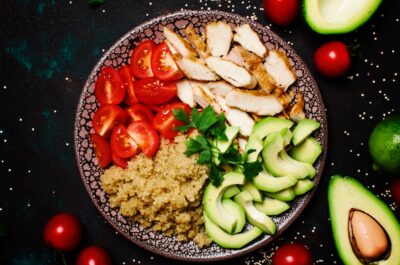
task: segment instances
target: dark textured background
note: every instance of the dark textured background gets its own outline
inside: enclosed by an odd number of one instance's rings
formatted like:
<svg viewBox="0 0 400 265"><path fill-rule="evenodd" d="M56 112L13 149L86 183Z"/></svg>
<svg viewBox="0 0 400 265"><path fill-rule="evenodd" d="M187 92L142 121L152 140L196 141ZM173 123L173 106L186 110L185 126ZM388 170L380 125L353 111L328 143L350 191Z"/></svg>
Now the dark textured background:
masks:
<svg viewBox="0 0 400 265"><path fill-rule="evenodd" d="M178 262L161 258L137 247L115 232L102 218L87 195L76 167L73 145L73 127L75 110L82 86L91 69L104 52L121 36L137 25L151 18L183 9L218 9L252 17L262 24L267 25L290 43L315 73L312 63L312 55L317 46L328 40L338 39L346 42L353 50L353 66L349 74L341 79L329 80L315 74L327 108L329 127L329 145L328 156L322 180L311 202L300 218L274 243L250 255L222 264L268 264L270 256L276 245L292 241L304 243L310 248L317 264L340 264L333 244L327 207L326 192L329 179L332 174L339 173L356 177L394 208L389 191L391 180L390 176L373 172L367 148L368 137L373 126L386 115L400 111L400 49L400 24L399 19L400 1L385 1L371 20L356 32L340 36L322 36L311 31L300 16L291 26L283 28L271 26L263 14L260 1L238 0L225 1L199 0L186 1L170 0L165 1L111 0L97 8L90 8L85 1L42 1L17 0L0 2L0 66L0 226L8 228L8 235L0 238L0 264L61 264L59 256L42 243L42 229L49 217L61 211L68 211L78 216L84 226L83 239L78 249L91 244L98 244L108 250L115 264L178 264ZM68 264L73 264L78 250L66 255Z"/></svg>

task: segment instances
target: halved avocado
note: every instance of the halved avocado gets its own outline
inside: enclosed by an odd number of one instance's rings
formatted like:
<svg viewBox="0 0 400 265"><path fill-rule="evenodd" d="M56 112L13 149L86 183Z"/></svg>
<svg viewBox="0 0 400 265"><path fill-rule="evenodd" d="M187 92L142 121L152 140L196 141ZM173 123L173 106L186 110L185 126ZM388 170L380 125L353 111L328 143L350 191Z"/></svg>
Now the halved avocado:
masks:
<svg viewBox="0 0 400 265"><path fill-rule="evenodd" d="M237 221L236 226L233 232L234 233L238 233L242 231L246 223L245 212L243 208L241 206L230 199L222 199L222 205L225 210L231 215L236 217Z"/></svg>
<svg viewBox="0 0 400 265"><path fill-rule="evenodd" d="M313 30L321 34L338 34L351 32L365 23L373 14L377 9L382 1L383 0L353 1L355 0L305 0L303 6L303 11L306 22Z"/></svg>
<svg viewBox="0 0 400 265"><path fill-rule="evenodd" d="M257 176L253 178L253 183L256 188L263 191L270 192L277 192L283 190L292 186L296 184L297 183L297 179L296 178L291 176L275 177L270 174L265 170L262 170Z"/></svg>
<svg viewBox="0 0 400 265"><path fill-rule="evenodd" d="M373 264L388 265L400 265L400 224L393 213L387 205L355 179L350 177L343 177L336 175L331 178L328 189L328 198L331 223L334 238L337 250L344 264L349 265ZM387 247L382 249L386 242ZM365 246L369 246L367 252Z"/></svg>
<svg viewBox="0 0 400 265"><path fill-rule="evenodd" d="M290 209L290 204L279 200L267 197L264 197L264 199L262 203L255 202L254 205L258 210L264 213L269 216L274 216L279 215L284 212Z"/></svg>

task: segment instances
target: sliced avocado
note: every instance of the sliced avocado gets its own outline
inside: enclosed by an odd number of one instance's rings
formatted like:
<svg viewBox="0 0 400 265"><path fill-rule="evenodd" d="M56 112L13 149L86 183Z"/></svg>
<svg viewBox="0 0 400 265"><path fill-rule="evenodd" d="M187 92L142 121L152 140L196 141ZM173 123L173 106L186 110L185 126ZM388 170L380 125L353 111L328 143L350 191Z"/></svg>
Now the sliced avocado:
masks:
<svg viewBox="0 0 400 265"><path fill-rule="evenodd" d="M203 216L205 224L205 229L208 236L215 242L221 246L225 248L239 249L251 242L261 235L263 231L257 227L251 227L250 230L241 233L235 234L228 234L211 220L204 211Z"/></svg>
<svg viewBox="0 0 400 265"><path fill-rule="evenodd" d="M270 197L278 200L287 202L288 201L292 201L296 196L295 192L294 192L293 188L287 188L287 189L274 193L266 192L266 195Z"/></svg>
<svg viewBox="0 0 400 265"><path fill-rule="evenodd" d="M306 193L312 189L315 185L314 182L308 179L302 179L297 181L296 185L294 185L293 189L296 195L296 196L305 194Z"/></svg>
<svg viewBox="0 0 400 265"><path fill-rule="evenodd" d="M313 164L315 162L322 152L322 147L318 141L314 138L310 136L304 141L300 144L292 148L289 153L292 158L298 161Z"/></svg>
<svg viewBox="0 0 400 265"><path fill-rule="evenodd" d="M228 149L232 143L232 142L236 137L237 136L239 131L239 127L226 126L225 131L226 137L227 135L228 140L218 140L216 139L213 141L214 147L218 149L220 153L225 153Z"/></svg>
<svg viewBox="0 0 400 265"><path fill-rule="evenodd" d="M223 194L222 198L224 199L228 199L234 196L239 193L240 193L240 190L238 186L234 185L235 186L231 186L227 188Z"/></svg>
<svg viewBox="0 0 400 265"><path fill-rule="evenodd" d="M245 151L247 152L250 150L255 150L255 151L249 154L247 158L248 163L249 162L253 162L257 161L260 152L261 152L263 145L261 138L256 135L251 135L246 145Z"/></svg>
<svg viewBox="0 0 400 265"><path fill-rule="evenodd" d="M280 131L285 128L291 128L293 124L294 123L290 120L285 119L281 118L272 117L268 117L263 119L258 122L253 126L252 135L259 137L262 141L265 137L271 133L275 132Z"/></svg>
<svg viewBox="0 0 400 265"><path fill-rule="evenodd" d="M238 233L242 231L246 223L245 212L245 210L239 205L230 199L222 199L222 205L225 210L231 215L236 217L237 221L236 227L233 232L234 233Z"/></svg>
<svg viewBox="0 0 400 265"><path fill-rule="evenodd" d="M386 204L367 189L356 179L349 177L343 177L336 175L331 178L328 189L328 197L330 217L333 234L337 250L344 264L349 265L374 264L396 265L400 264L400 224L395 215ZM370 243L378 250L375 246L379 245L382 247L386 233L387 247L379 251L369 252L370 256L366 258L366 251L362 253L361 242ZM357 229L357 224L370 224L366 227L371 227L375 220L375 225L374 234L370 234L371 230L366 230L365 228ZM362 216L370 216L361 222L357 222L353 220L355 213L363 213ZM357 230L367 233L367 240L363 241L355 237ZM382 229L380 235L378 232L380 227ZM375 258L372 256L381 254Z"/></svg>
<svg viewBox="0 0 400 265"><path fill-rule="evenodd" d="M250 193L246 191L243 191L234 197L234 201L240 205L245 209L247 219L249 223L259 228L264 232L271 235L275 234L276 230L276 226L272 219L265 214L256 209L253 204L253 199Z"/></svg>
<svg viewBox="0 0 400 265"><path fill-rule="evenodd" d="M252 197L254 201L258 202L262 202L263 198L262 194L261 194L260 190L259 190L250 182L246 182L246 184L242 187L242 191L248 191Z"/></svg>
<svg viewBox="0 0 400 265"><path fill-rule="evenodd" d="M275 177L270 174L265 170L262 170L257 176L253 178L253 183L255 187L259 190L270 192L277 192L283 190L292 186L296 184L297 183L297 179L296 178L291 176Z"/></svg>
<svg viewBox="0 0 400 265"><path fill-rule="evenodd" d="M320 123L314 120L307 119L303 119L299 121L299 122L295 127L293 131L293 136L292 141L295 146L301 143L302 142L316 130L320 127Z"/></svg>
<svg viewBox="0 0 400 265"><path fill-rule="evenodd" d="M377 9L382 1L383 0L373 0L356 2L352 0L338 0L334 1L330 0L305 0L304 2L303 11L306 22L313 30L321 34L334 34L347 33L352 31L364 24L373 14Z"/></svg>
<svg viewBox="0 0 400 265"><path fill-rule="evenodd" d="M224 175L224 179L220 185L216 187L211 183L208 184L204 191L203 198L202 202L204 211L205 211L210 219L216 224L229 233L233 232L236 226L238 219L226 212L222 206L221 200L223 194L228 187L235 185L243 185L245 181L245 178L243 174L235 172L230 172Z"/></svg>
<svg viewBox="0 0 400 265"><path fill-rule="evenodd" d="M290 209L290 204L287 203L279 200L267 197L264 197L264 199L262 203L255 202L254 205L258 210L264 213L269 216L272 216L279 215L284 212Z"/></svg>
<svg viewBox="0 0 400 265"><path fill-rule="evenodd" d="M264 146L262 152L264 164L266 168L272 175L277 177L290 176L294 177L298 179L306 178L308 176L313 177L316 175L316 171L314 167L310 164L297 161L293 159L287 154L285 150L284 139L281 135L288 135L288 129L283 129L282 132L275 132L269 135L264 142Z"/></svg>

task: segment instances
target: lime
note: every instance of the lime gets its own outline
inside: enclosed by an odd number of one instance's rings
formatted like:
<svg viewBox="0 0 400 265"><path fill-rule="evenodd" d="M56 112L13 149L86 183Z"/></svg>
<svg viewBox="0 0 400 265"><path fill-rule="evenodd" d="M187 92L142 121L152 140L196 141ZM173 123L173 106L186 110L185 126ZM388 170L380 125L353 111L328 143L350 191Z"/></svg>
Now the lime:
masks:
<svg viewBox="0 0 400 265"><path fill-rule="evenodd" d="M373 168L376 169L380 169L388 173L391 173L396 175L400 175L400 115L391 115L384 120L378 123L375 127L370 136L369 141L369 151L372 157L374 163Z"/></svg>

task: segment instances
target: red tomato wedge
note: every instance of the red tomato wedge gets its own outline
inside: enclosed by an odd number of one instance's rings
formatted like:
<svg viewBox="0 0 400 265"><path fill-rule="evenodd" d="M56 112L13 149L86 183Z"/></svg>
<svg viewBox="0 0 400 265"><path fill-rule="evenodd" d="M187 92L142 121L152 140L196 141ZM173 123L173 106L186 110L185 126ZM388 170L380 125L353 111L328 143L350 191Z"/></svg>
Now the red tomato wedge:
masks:
<svg viewBox="0 0 400 265"><path fill-rule="evenodd" d="M177 89L175 83L169 82L161 81L155 78L149 78L145 79L134 81L134 86L135 94L140 102L150 105L155 105L164 103L174 98L177 94Z"/></svg>
<svg viewBox="0 0 400 265"><path fill-rule="evenodd" d="M166 106L173 103L182 102L176 97L173 98L167 102L157 105L147 105L148 108L154 112L158 113L158 112Z"/></svg>
<svg viewBox="0 0 400 265"><path fill-rule="evenodd" d="M101 105L113 104L117 104L121 103L124 98L125 94L125 88L122 80L120 76L116 70L111 67L107 66L102 68L95 85L95 95L97 99Z"/></svg>
<svg viewBox="0 0 400 265"><path fill-rule="evenodd" d="M128 160L124 158L121 158L116 155L113 153L112 152L111 157L113 164L124 169L126 169L128 165Z"/></svg>
<svg viewBox="0 0 400 265"><path fill-rule="evenodd" d="M100 136L95 134L90 135L94 150L95 155L97 159L98 163L101 168L105 168L106 167L110 164L111 160L111 149L109 144L107 140Z"/></svg>
<svg viewBox="0 0 400 265"><path fill-rule="evenodd" d="M152 122L154 116L150 108L142 104L138 103L127 108L126 111L130 119L130 122L144 120L150 122Z"/></svg>
<svg viewBox="0 0 400 265"><path fill-rule="evenodd" d="M118 72L121 78L126 92L125 91L125 96L123 100L125 104L130 105L137 103L138 101L135 95L133 86L133 82L135 79L134 77L131 73L130 66L126 65L121 68L120 68Z"/></svg>
<svg viewBox="0 0 400 265"><path fill-rule="evenodd" d="M154 76L151 67L151 58L153 50L156 46L156 44L151 40L145 40L140 43L133 51L130 62L133 75L138 78L142 78L140 79L152 77Z"/></svg>
<svg viewBox="0 0 400 265"><path fill-rule="evenodd" d="M160 138L152 124L146 121L135 121L128 126L127 130L129 134L139 146L144 153L147 157L152 157L157 151L159 147L160 143Z"/></svg>
<svg viewBox="0 0 400 265"><path fill-rule="evenodd" d="M127 130L124 125L119 124L114 128L112 132L110 141L111 147L112 152L117 156L121 158L129 158L133 156L139 152L139 148L135 141L131 138L127 131Z"/></svg>
<svg viewBox="0 0 400 265"><path fill-rule="evenodd" d="M172 81L177 80L183 77L183 73L178 67L175 62L168 46L166 42L163 42L157 46L153 51L151 59L151 66L154 76L160 80L165 81Z"/></svg>
<svg viewBox="0 0 400 265"><path fill-rule="evenodd" d="M125 111L120 107L116 105L106 105L99 108L95 113L92 121L93 127L96 133L101 136L106 138L110 135L113 128L118 124L124 124L127 119L127 115Z"/></svg>
<svg viewBox="0 0 400 265"><path fill-rule="evenodd" d="M154 118L153 120L153 124L154 126L160 133L164 138L169 139L173 138L178 135L179 131L175 130L176 127L184 125L185 124L181 121L177 120L173 114L173 109L182 109L187 113L188 117L190 113L190 107L183 103L173 103L171 104L166 106L160 110Z"/></svg>

